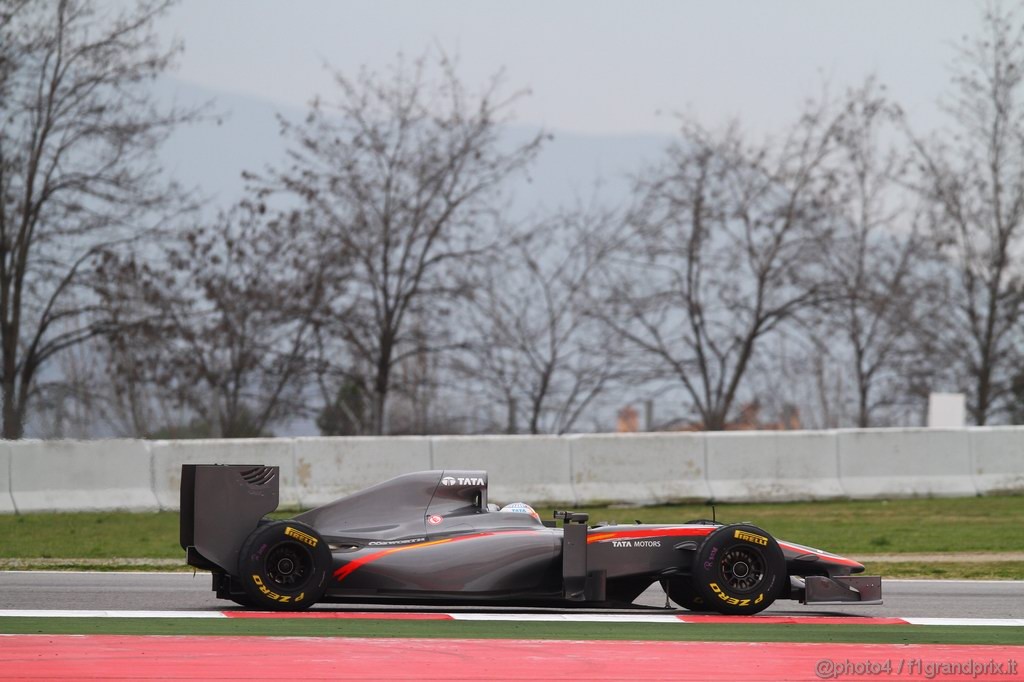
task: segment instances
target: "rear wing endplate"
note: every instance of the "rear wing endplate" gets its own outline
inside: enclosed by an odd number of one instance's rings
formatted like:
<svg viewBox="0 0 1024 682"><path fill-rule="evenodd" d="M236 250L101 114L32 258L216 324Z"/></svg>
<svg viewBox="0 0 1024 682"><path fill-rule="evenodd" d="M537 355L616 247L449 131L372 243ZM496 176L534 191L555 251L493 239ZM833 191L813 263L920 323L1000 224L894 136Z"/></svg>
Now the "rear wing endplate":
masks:
<svg viewBox="0 0 1024 682"><path fill-rule="evenodd" d="M186 551L187 564L198 568L236 574L240 549L245 540L258 525L262 518L277 508L279 501L279 468L275 466L249 465L183 464L182 469L180 500L180 544Z"/></svg>

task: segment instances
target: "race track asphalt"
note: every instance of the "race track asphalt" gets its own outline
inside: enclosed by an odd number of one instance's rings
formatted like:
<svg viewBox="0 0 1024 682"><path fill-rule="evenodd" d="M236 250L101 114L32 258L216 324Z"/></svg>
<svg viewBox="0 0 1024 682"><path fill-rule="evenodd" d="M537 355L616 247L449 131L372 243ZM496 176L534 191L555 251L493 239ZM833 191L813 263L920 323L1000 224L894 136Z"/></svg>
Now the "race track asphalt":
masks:
<svg viewBox="0 0 1024 682"><path fill-rule="evenodd" d="M0 609L113 610L223 610L236 608L233 603L216 599L210 590L210 574L95 572L0 571ZM1020 599L1024 592L1024 581L895 580L883 580L883 606L804 606L792 601L778 601L765 613L780 615L827 615L842 614L885 617L1021 618ZM664 607L664 593L656 584L641 596L637 603L649 607ZM321 604L314 608L365 610L365 605ZM426 607L389 607L388 610L427 610ZM481 610L480 604L463 609ZM453 611L457 609L447 605L442 610Z"/></svg>

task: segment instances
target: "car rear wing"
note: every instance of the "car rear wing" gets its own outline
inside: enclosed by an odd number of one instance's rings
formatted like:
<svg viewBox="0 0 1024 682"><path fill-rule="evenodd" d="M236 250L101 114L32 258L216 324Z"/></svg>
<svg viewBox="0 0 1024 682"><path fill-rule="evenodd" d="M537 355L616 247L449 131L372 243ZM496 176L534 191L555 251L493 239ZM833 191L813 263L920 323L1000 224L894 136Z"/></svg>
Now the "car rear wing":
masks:
<svg viewBox="0 0 1024 682"><path fill-rule="evenodd" d="M279 468L275 466L202 464L183 464L182 469L180 499L180 544L186 552L187 564L201 569L225 572L232 575L237 573L238 554L245 540L259 524L260 520L277 508L279 501Z"/></svg>

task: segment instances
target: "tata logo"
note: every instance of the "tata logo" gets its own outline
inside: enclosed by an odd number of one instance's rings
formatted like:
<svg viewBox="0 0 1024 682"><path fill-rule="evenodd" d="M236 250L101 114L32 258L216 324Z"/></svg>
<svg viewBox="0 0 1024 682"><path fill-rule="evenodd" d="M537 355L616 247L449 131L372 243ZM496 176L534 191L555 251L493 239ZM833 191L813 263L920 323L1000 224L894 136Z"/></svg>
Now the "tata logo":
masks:
<svg viewBox="0 0 1024 682"><path fill-rule="evenodd" d="M479 477L453 477L447 476L442 478L441 484L445 486L462 485L477 485L481 486L484 485L484 479Z"/></svg>

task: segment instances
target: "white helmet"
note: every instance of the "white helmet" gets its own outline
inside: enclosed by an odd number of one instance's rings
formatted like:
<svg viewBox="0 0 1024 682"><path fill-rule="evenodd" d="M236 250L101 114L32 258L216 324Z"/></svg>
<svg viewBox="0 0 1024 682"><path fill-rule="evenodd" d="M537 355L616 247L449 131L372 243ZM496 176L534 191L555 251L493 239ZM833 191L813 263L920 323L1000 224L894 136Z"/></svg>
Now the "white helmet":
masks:
<svg viewBox="0 0 1024 682"><path fill-rule="evenodd" d="M528 504L521 502L514 502L505 506L500 509L501 512L523 513L531 515L535 519L539 521L540 518L536 511Z"/></svg>

